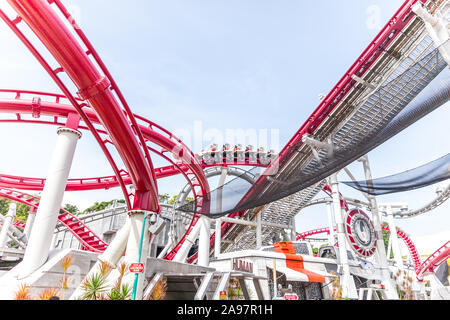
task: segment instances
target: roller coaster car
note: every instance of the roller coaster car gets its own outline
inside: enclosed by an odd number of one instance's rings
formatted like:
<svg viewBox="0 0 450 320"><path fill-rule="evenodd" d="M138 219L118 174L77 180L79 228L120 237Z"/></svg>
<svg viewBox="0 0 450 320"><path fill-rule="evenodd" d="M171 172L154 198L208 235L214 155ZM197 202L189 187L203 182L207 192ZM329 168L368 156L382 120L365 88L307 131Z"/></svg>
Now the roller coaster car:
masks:
<svg viewBox="0 0 450 320"><path fill-rule="evenodd" d="M323 258L335 259L339 259L340 251L336 248L338 247L330 246L324 246L319 248L318 257ZM347 253L348 260L364 261L359 258L354 256L352 252L348 250Z"/></svg>
<svg viewBox="0 0 450 320"><path fill-rule="evenodd" d="M336 259L337 257L335 248L332 246L326 246L319 248L318 257L323 258Z"/></svg>

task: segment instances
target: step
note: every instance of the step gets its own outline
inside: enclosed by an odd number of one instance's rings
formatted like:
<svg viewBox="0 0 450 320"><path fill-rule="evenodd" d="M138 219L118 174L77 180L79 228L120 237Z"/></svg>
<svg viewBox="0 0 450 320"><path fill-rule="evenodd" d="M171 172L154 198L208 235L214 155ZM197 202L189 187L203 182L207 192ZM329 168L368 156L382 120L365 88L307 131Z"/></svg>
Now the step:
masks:
<svg viewBox="0 0 450 320"><path fill-rule="evenodd" d="M92 233L89 231L85 231L81 232L76 232L76 233L79 237L83 238L90 235Z"/></svg>
<svg viewBox="0 0 450 320"><path fill-rule="evenodd" d="M75 221L77 222L74 222L67 224L67 227L71 229L73 229L73 227L79 226L81 225L79 221Z"/></svg>

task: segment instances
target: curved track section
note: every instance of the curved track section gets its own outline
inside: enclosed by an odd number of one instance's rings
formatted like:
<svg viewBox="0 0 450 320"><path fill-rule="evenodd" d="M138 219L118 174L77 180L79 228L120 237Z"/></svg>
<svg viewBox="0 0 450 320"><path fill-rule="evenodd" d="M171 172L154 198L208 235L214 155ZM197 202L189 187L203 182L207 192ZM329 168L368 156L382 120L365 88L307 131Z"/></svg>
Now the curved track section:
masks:
<svg viewBox="0 0 450 320"><path fill-rule="evenodd" d="M401 212L396 212L394 213L394 217L398 219L400 218L404 219L407 218L411 218L428 212L438 207L447 201L450 197L450 183L446 188L439 192L439 195L433 200L424 206L418 209L408 211L404 213L400 211Z"/></svg>
<svg viewBox="0 0 450 320"><path fill-rule="evenodd" d="M209 193L209 188L207 180L200 165L193 154L184 146L180 140L175 137L168 131L145 119L140 117L139 120L145 124L139 126L146 140L146 146L151 151L158 154L168 161L172 162L172 166L170 166L170 174L183 174L189 182L195 198L197 206L201 206L203 195ZM33 114L33 102L37 99L29 100L24 100L20 98L22 93L12 92L16 94L14 99L0 101L0 113L13 113L17 117L14 119L2 120L0 122L12 122L41 124L54 125L61 125L65 124L60 120L67 118L73 111L73 107L68 105L60 104L60 97L49 94L45 94L42 96L55 98L55 102L45 102L40 99L39 110L39 116L27 121L25 117ZM29 179L18 177L3 177L2 181L4 185L20 187L27 184L30 189L37 190L41 190L45 182L43 179ZM91 182L97 186L101 185L106 188L118 186L121 183L114 177L105 177L107 178L82 179L75 182L87 190L86 185ZM84 110L90 122L99 125L100 122L93 110ZM170 160L166 153L171 153L180 162L184 163L183 168L178 164ZM78 228L73 231L70 225L69 228L82 240L84 235L83 230ZM122 183L128 180L131 184L131 180L125 172L121 172ZM104 135L104 141L108 141L108 137L106 131L97 128L97 132ZM168 176L167 171L163 168L157 171L163 176ZM150 147L147 143L153 143L156 147ZM50 117L51 121L44 119L46 117ZM80 129L87 129L87 127L81 126ZM82 233L81 238L77 233ZM163 149L160 152L157 148Z"/></svg>
<svg viewBox="0 0 450 320"><path fill-rule="evenodd" d="M397 234L404 242L408 249L416 272L421 268L421 264L420 257L416 248L412 241L407 234L398 228L397 229ZM304 240L308 237L320 234L326 233L330 233L330 228L321 228L318 229L307 231L297 235L297 240ZM382 225L382 230L390 232L389 226L385 225Z"/></svg>
<svg viewBox="0 0 450 320"><path fill-rule="evenodd" d="M450 241L449 241L445 244L423 262L417 271L417 277L419 280L423 280L423 278L426 274L435 272L436 269L443 263L447 261L450 257Z"/></svg>
<svg viewBox="0 0 450 320"><path fill-rule="evenodd" d="M415 245L414 244L407 234L398 228L397 229L397 234L403 241L407 247L416 272L417 273L420 267L421 263L420 256ZM303 239L309 236L327 232L329 234L329 228L321 228L323 229L318 229L306 232L298 235L297 240ZM340 193L340 199L341 208L343 208L346 212L350 211L346 200L345 200ZM324 187L324 192L331 197L331 189L329 185ZM391 232L388 225L382 224L382 230L386 231Z"/></svg>
<svg viewBox="0 0 450 320"><path fill-rule="evenodd" d="M209 192L208 182L204 175L202 167L193 154L182 142L167 130L144 118L138 117L141 122L138 126L143 135L148 150L162 157L173 164L170 166L157 169L154 175L164 177L182 173L188 181L195 180L193 187L195 199L199 199L196 205L201 206L201 197ZM0 99L0 114L14 114L15 118L0 119L0 122L41 124L59 126L64 125L65 121L75 110L72 106L61 103L61 96L48 93L43 93L23 91L5 90L1 92L15 97L11 99ZM115 176L81 179L73 179L69 181L67 191L103 189L107 189L132 183L132 178L126 171L119 171L120 179ZM0 177L0 186L29 190L42 190L46 179L20 177L4 175ZM104 143L111 143L110 137L101 126L100 120L92 109L85 109L84 112L90 123L97 125L96 132ZM88 130L88 126L80 125L79 129ZM32 99L23 99L24 94L33 97ZM38 107L32 103L37 100L40 102ZM171 154L175 158L175 162L167 156ZM43 101L44 98L53 101ZM39 114L35 115L38 108ZM182 168L180 163L184 163Z"/></svg>
<svg viewBox="0 0 450 320"><path fill-rule="evenodd" d="M251 173L239 168L231 167L227 167L227 175L237 177L246 181L251 184L255 182L257 177ZM222 166L217 166L205 169L205 174L208 178L222 175ZM187 196L190 192L190 187L188 183L180 193L177 198L177 203L179 200L177 207L185 202ZM235 225L235 224L227 222L222 222L221 227L221 237L225 238ZM214 231L210 237L210 252L214 252L214 245L216 234ZM242 218L245 212L243 210L242 212L232 213L227 216L229 218ZM191 256L187 258L187 263L193 263L197 260L198 256L198 251ZM240 160L242 162L246 162L249 166L251 161L245 161ZM187 228L190 233L189 228L192 228L192 224ZM184 212L180 214L188 214ZM166 257L169 258L170 256Z"/></svg>
<svg viewBox="0 0 450 320"><path fill-rule="evenodd" d="M256 180L256 176L250 172L244 170L240 168L229 166L227 166L227 176L238 177L246 181L251 184ZM192 218L192 214L187 212L179 211L175 213L179 216L174 220L174 229L179 231L175 233L178 235L182 227L186 228L189 224ZM178 195L175 203L174 207L177 208L185 204L188 196L192 191L191 183L187 183ZM222 174L222 169L225 166L217 165L219 166L206 168L204 171L207 178L219 176ZM183 234L184 232L187 230L183 230Z"/></svg>
<svg viewBox="0 0 450 320"><path fill-rule="evenodd" d="M101 253L107 248L108 244L102 240L80 220L69 212L63 209L61 209L58 219L60 223L67 227L70 231L82 245L82 249L84 250ZM1 197L27 205L37 210L39 204L40 198L14 190L4 188L0 188L0 197Z"/></svg>
<svg viewBox="0 0 450 320"><path fill-rule="evenodd" d="M1 10L0 16L33 54L71 102L80 116L88 125L93 133L97 132L85 115L83 107L90 105L95 111L121 157L131 176L136 189L133 206L129 201L129 196L122 185L125 197L130 208L158 212L158 196L156 180L154 176L153 167L148 151L144 146L144 140L134 117L125 100L110 74L95 50L59 0L54 0L50 2L35 0L10 0L9 3L19 15L16 19L12 20ZM52 68L19 28L18 25L23 21L32 30L58 63L58 67ZM84 101L81 105L60 78L58 73L65 73L78 89L77 95ZM53 2L56 6L73 27L72 32L51 6ZM116 175L118 175L117 165L114 167ZM73 31L78 35L79 39L74 36ZM107 154L103 145L102 150ZM90 58L92 57L98 66ZM108 159L112 162L109 154Z"/></svg>

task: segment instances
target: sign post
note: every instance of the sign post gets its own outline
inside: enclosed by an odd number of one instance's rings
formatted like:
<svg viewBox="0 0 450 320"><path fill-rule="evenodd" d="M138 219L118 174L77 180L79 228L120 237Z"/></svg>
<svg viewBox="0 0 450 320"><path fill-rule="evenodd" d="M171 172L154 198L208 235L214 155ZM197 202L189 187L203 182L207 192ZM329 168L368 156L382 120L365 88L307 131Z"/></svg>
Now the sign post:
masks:
<svg viewBox="0 0 450 320"><path fill-rule="evenodd" d="M227 300L227 291L220 291L220 295L219 296L220 300Z"/></svg>

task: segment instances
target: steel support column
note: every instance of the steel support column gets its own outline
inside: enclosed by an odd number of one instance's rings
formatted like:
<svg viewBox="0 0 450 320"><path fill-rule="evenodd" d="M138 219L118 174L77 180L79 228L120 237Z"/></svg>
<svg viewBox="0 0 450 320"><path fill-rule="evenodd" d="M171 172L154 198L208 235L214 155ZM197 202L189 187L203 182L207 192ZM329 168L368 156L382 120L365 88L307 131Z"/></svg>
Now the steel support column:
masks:
<svg viewBox="0 0 450 320"><path fill-rule="evenodd" d="M21 264L20 274L20 278L26 277L43 265L47 259L55 227L57 223L60 209L72 163L77 143L82 136L80 132L74 129L64 127L57 130L58 135L54 152L53 153L47 179L45 183L33 228L30 234L30 236L23 260Z"/></svg>
<svg viewBox="0 0 450 320"><path fill-rule="evenodd" d="M391 278L387 260L386 252L381 225L381 220L379 211L377 201L375 196L368 194L372 215L372 223L373 223L376 235L377 245L376 255L375 257L377 261L381 268L382 273L384 280L384 284L386 289L386 293L389 299L399 299L395 284ZM366 155L358 160L362 163L366 181L368 186L372 186L372 177L368 155Z"/></svg>
<svg viewBox="0 0 450 320"><path fill-rule="evenodd" d="M25 227L24 232L25 235L27 240L27 242L30 236L35 219L36 215L36 209L32 208L31 208L28 214L28 216Z"/></svg>
<svg viewBox="0 0 450 320"><path fill-rule="evenodd" d="M333 205L334 212L336 225L337 229L337 235L339 247L339 262L342 268L341 287L342 285L343 295L344 297L353 298L357 298L356 290L352 290L353 285L352 277L350 273L349 263L347 253L347 242L346 238L344 225L343 210L341 206L341 200L338 185L337 177L337 173L335 173L330 176L329 180L332 193Z"/></svg>
<svg viewBox="0 0 450 320"><path fill-rule="evenodd" d="M10 203L8 212L5 218L4 219L0 234L0 248L4 248L6 245L8 241L8 234L10 230L13 223L13 221L16 216L16 211L17 207L16 203Z"/></svg>
<svg viewBox="0 0 450 320"><path fill-rule="evenodd" d="M393 214L392 207L388 205L386 205L386 211L389 227L390 231L391 229L391 234L390 234L393 252L394 254L394 258L398 269L403 270L404 270L403 258L402 257L400 245L397 233L397 230Z"/></svg>
<svg viewBox="0 0 450 320"><path fill-rule="evenodd" d="M140 273L136 274L130 273L124 277L124 283L126 283L135 290L135 300L141 300L143 296L145 273L148 254L151 237L149 230L149 221L152 214L157 214L150 212L149 211L137 211L132 211L128 212L130 223L130 231L128 237L124 261L129 265L135 263L142 263L144 266L144 270Z"/></svg>

